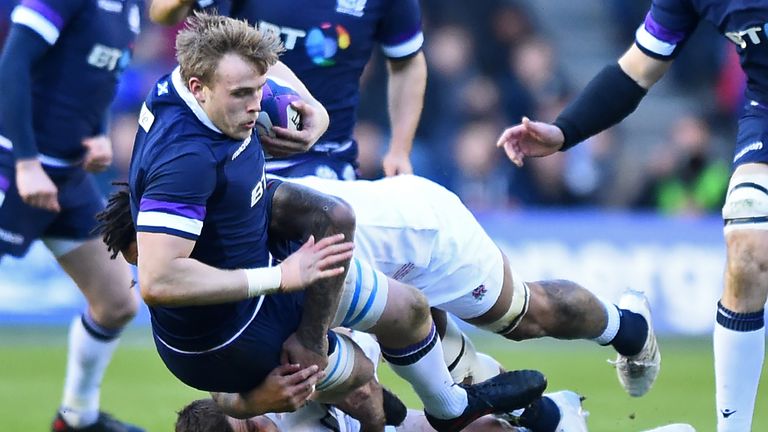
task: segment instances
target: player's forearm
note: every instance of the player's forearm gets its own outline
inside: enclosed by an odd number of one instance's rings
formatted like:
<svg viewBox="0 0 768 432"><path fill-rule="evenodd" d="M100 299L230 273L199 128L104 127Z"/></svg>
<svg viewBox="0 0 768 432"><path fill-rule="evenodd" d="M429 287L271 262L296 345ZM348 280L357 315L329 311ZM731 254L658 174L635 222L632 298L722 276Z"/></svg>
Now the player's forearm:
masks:
<svg viewBox="0 0 768 432"><path fill-rule="evenodd" d="M324 339L337 310L346 275L346 272L337 277L321 280L306 288L304 300L305 304L301 322L296 332L300 339L307 345ZM331 199L322 206L326 210L325 217L315 217L309 234L313 234L317 239L341 233L348 239L354 239L354 215L349 207L340 200ZM351 259L342 264L348 271Z"/></svg>
<svg viewBox="0 0 768 432"><path fill-rule="evenodd" d="M138 263L141 294L146 303L151 306L185 306L215 304L242 300L248 297L247 292L247 278L243 270L223 270L212 267L190 258L175 258L161 264L147 263L142 262L142 251L140 250Z"/></svg>
<svg viewBox="0 0 768 432"><path fill-rule="evenodd" d="M222 393L212 392L211 396L223 413L233 418L244 419L264 414L265 412L246 405L243 399L239 394L231 393Z"/></svg>
<svg viewBox="0 0 768 432"><path fill-rule="evenodd" d="M390 151L395 150L409 155L422 112L427 75L427 68L423 53L420 52L406 60L388 62L389 75L388 86L388 109L392 134Z"/></svg>
<svg viewBox="0 0 768 432"><path fill-rule="evenodd" d="M166 25L173 25L178 23L185 19L190 13L195 3L195 0L152 0L150 5L149 14L151 20L156 23Z"/></svg>

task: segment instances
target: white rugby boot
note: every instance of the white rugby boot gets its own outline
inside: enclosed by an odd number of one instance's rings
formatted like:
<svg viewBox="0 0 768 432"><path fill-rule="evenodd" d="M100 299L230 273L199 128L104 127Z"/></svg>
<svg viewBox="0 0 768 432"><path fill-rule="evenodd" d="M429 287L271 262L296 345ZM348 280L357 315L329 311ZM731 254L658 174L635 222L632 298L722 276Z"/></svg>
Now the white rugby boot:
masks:
<svg viewBox="0 0 768 432"><path fill-rule="evenodd" d="M584 398L572 391L566 390L552 393L545 393L542 397L550 398L558 408L560 413L560 419L555 431L558 432L588 432L586 420L590 412L583 410L581 403ZM518 432L533 432L528 428L519 426L519 417L524 410L517 410L516 412L497 415L497 418L504 421L511 427L515 426Z"/></svg>
<svg viewBox="0 0 768 432"><path fill-rule="evenodd" d="M556 432L588 432L586 421L589 413L582 408L582 403L583 398L578 394L572 391L566 390L543 395L549 398L559 407L561 418L557 426Z"/></svg>
<svg viewBox="0 0 768 432"><path fill-rule="evenodd" d="M644 294L639 291L628 289L621 297L618 304L619 308L626 309L639 314L645 318L648 324L648 333L644 346L638 354L631 356L618 355L614 364L617 370L618 379L626 391L633 397L640 397L648 392L656 379L660 370L661 356L653 328L650 309L648 301Z"/></svg>
<svg viewBox="0 0 768 432"><path fill-rule="evenodd" d="M680 423L676 424L672 424L659 427L649 430L643 432L696 432L695 428L688 424L683 424Z"/></svg>

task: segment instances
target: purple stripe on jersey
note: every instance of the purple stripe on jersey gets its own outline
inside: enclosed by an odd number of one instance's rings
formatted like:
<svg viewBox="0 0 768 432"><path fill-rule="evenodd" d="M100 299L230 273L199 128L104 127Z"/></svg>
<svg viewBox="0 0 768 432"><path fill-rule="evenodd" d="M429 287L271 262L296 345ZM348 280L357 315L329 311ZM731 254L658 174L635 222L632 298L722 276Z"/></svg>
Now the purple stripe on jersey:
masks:
<svg viewBox="0 0 768 432"><path fill-rule="evenodd" d="M10 185L10 183L9 179L1 175L0 176L0 190L3 191L7 191Z"/></svg>
<svg viewBox="0 0 768 432"><path fill-rule="evenodd" d="M648 33L660 40L672 44L676 44L681 41L686 37L686 33L682 31L675 31L667 29L654 20L650 12L646 16L644 25Z"/></svg>
<svg viewBox="0 0 768 432"><path fill-rule="evenodd" d="M202 221L205 218L206 212L205 206L199 205L185 204L161 201L147 198L142 198L139 206L141 212L159 211L159 212L172 214Z"/></svg>
<svg viewBox="0 0 768 432"><path fill-rule="evenodd" d="M47 4L40 0L23 0L21 5L33 10L39 13L54 25L57 29L61 30L64 25L64 21L62 17L52 8Z"/></svg>

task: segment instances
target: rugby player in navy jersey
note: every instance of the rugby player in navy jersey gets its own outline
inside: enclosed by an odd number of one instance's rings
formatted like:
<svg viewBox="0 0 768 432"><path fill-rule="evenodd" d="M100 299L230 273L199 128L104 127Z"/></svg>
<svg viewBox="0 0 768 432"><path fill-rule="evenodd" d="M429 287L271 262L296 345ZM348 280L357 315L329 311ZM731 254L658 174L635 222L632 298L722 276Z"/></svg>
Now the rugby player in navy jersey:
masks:
<svg viewBox="0 0 768 432"><path fill-rule="evenodd" d="M240 393L256 387L281 362L328 367L328 374L317 387L327 392L354 375L357 365L347 357L356 349L328 332L331 322L372 329L387 348L394 370L413 385L434 420L446 431L456 430L479 415L527 405L542 392L546 384L540 372L505 373L486 385L455 387L442 358L442 349L424 299L416 289L398 291L398 285L387 285L384 277L370 270L358 275L338 307L353 244L339 242L354 236L354 215L344 202L299 186L285 183L266 188L264 157L258 137L252 136L268 67L276 63L281 46L276 34L262 33L245 22L224 17L199 14L189 19L175 41L179 68L159 80L142 107L129 176L132 213L137 232L138 266L142 296L150 307L157 350L168 368L184 383L204 391ZM268 267L268 230L287 240L310 239L278 266ZM375 301L357 302L362 287L380 294ZM280 77L292 83L297 77L290 75Z"/></svg>
<svg viewBox="0 0 768 432"><path fill-rule="evenodd" d="M0 255L24 256L33 240L41 239L87 299L89 308L70 325L68 359L62 404L52 426L55 431L83 430L92 431L136 431L141 429L126 425L99 411L100 386L105 370L117 345L121 331L137 312L137 301L130 286L131 276L125 261L112 261L100 242L90 232L95 224L95 216L104 206L90 173L106 170L112 160L111 144L106 134L108 108L112 101L120 73L130 61L130 50L139 31L142 1L50 0L23 0L11 13L12 26L0 58L0 228Z"/></svg>
<svg viewBox="0 0 768 432"><path fill-rule="evenodd" d="M634 110L650 87L662 77L700 21L706 21L737 46L742 68L747 77L746 105L739 121L730 185L722 212L727 251L724 291L718 305L713 339L714 345L718 431L749 431L764 357L765 345L764 308L768 291L768 169L768 148L764 144L768 130L768 14L768 2L700 0L654 0L645 20L637 30L635 42L616 64L608 66L599 73L575 101L568 106L552 124L523 120L522 124L506 129L497 142L515 164L522 165L524 158L544 156L567 149L624 119Z"/></svg>
<svg viewBox="0 0 768 432"><path fill-rule="evenodd" d="M270 152L274 149L309 152L289 157L267 159L267 172L286 177L298 177L310 175L347 180L354 179L358 148L353 136L361 75L375 45L380 46L387 60L388 72L388 103L391 133L389 148L383 160L384 173L388 176L413 172L409 156L421 113L426 82L426 63L421 49L423 42L420 7L417 0L296 0L292 1L234 0L152 0L149 14L155 22L170 24L180 21L194 7L214 8L223 14L244 19L264 30L280 34L287 50L280 59L292 70L329 112L330 126L325 134L309 149L310 142L297 143L297 137L286 130L278 130L277 135L284 140L263 138L265 149Z"/></svg>

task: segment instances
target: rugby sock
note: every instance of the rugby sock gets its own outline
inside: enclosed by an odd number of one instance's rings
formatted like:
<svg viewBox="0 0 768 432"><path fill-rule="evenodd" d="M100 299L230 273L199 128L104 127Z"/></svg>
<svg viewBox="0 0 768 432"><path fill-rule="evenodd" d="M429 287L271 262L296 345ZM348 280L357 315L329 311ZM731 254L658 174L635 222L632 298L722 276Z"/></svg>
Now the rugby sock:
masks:
<svg viewBox="0 0 768 432"><path fill-rule="evenodd" d="M555 432L560 421L561 416L559 408L552 399L545 396L535 401L524 410L518 421L519 425L537 432Z"/></svg>
<svg viewBox="0 0 768 432"><path fill-rule="evenodd" d="M620 314L618 308L613 303L609 302L602 298L598 297L602 304L606 317L606 326L598 337L593 339L591 339L601 345L607 345L615 338L620 326Z"/></svg>
<svg viewBox="0 0 768 432"><path fill-rule="evenodd" d="M731 311L719 303L713 337L716 387L716 403L719 432L750 431L756 396L764 358L765 342L764 311L745 313L738 313Z"/></svg>
<svg viewBox="0 0 768 432"><path fill-rule="evenodd" d="M468 403L466 391L461 386L455 386L444 362L442 346L433 323L428 336L418 343L399 349L389 349L382 346L382 355L390 364L391 369L402 378L408 381L422 401L426 412L437 418L444 419L455 418L462 414Z"/></svg>
<svg viewBox="0 0 768 432"><path fill-rule="evenodd" d="M598 297L602 304L607 317L606 322L606 326L599 337L591 339L601 345L612 345L619 354L626 356L635 355L641 351L647 338L648 330L648 324L643 316L634 312L624 309L620 309L615 305L603 299Z"/></svg>
<svg viewBox="0 0 768 432"><path fill-rule="evenodd" d="M69 348L63 399L60 409L61 414L67 424L75 428L81 428L96 422L98 418L100 389L102 379L107 366L118 343L121 329L108 329L96 323L87 311L74 319L69 329Z"/></svg>

